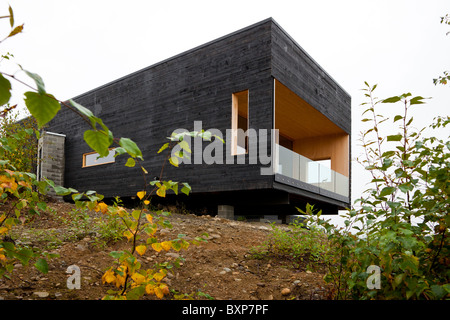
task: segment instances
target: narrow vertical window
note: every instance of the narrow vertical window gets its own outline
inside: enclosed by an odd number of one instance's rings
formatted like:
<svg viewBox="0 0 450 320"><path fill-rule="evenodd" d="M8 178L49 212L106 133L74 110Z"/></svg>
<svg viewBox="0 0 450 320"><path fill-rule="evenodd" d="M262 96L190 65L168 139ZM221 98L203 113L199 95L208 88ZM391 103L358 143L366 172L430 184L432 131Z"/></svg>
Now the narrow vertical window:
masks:
<svg viewBox="0 0 450 320"><path fill-rule="evenodd" d="M231 149L232 155L237 155L244 154L248 152L248 140L247 136L248 124L248 118L249 96L249 92L250 91L246 90L232 94L232 144Z"/></svg>

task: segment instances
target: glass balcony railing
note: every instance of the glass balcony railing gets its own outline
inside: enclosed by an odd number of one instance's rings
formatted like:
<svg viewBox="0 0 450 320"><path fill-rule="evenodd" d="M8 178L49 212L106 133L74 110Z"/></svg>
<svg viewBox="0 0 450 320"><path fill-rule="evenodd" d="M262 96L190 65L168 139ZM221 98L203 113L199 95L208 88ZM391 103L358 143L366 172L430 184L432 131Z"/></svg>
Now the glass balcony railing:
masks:
<svg viewBox="0 0 450 320"><path fill-rule="evenodd" d="M276 151L278 156L277 161L276 173L316 186L319 188L333 192L343 196L348 197L349 181L348 177L334 171L329 168L292 151L280 145L276 144Z"/></svg>

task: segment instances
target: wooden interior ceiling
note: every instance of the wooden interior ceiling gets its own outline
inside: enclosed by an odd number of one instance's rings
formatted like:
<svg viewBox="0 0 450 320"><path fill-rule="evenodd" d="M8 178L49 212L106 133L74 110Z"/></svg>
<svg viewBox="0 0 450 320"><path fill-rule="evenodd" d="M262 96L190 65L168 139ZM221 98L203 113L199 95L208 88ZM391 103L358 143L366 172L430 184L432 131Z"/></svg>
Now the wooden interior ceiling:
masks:
<svg viewBox="0 0 450 320"><path fill-rule="evenodd" d="M310 105L280 82L275 79L275 128L280 130L280 134L292 140L292 141L300 139L337 134L345 134L345 132L325 116Z"/></svg>

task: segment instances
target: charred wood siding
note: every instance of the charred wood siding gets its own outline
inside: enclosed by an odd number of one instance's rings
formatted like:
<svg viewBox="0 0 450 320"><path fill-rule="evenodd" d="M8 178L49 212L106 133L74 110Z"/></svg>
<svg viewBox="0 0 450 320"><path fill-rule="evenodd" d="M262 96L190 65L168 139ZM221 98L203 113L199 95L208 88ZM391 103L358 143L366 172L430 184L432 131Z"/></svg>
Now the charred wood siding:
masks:
<svg viewBox="0 0 450 320"><path fill-rule="evenodd" d="M280 81L299 96L323 114L349 134L351 131L351 98L311 57L273 21L272 36L272 73L274 77Z"/></svg>
<svg viewBox="0 0 450 320"><path fill-rule="evenodd" d="M271 45L272 49L271 70L273 77L277 79L346 132L349 134L349 141L351 141L351 96L335 82L275 21L272 21L272 40ZM349 179L350 187L349 194L351 194L351 166L349 160ZM351 159L351 144L349 147L349 159Z"/></svg>
<svg viewBox="0 0 450 320"><path fill-rule="evenodd" d="M217 128L225 134L225 130L231 127L231 98L233 92L249 89L249 127L272 129L272 80L270 72L271 64L271 21L268 20L182 54L135 73L74 98L75 100L93 111L95 115L101 117L116 137L129 137L139 145L144 155L144 166L149 172L147 180L159 175L163 156L156 153L173 130L181 128L193 130L194 121L202 121L203 129ZM142 190L144 182L140 168L129 168L124 166L127 157L123 156L116 158L116 163L86 168L82 168L82 154L91 151L83 140L83 133L88 127L81 119L64 108L50 124L48 130L66 135L66 155L65 184L80 191L95 190L107 197L135 195L137 191ZM187 165L177 168L167 165L163 179L190 183L194 192L205 192L262 189L272 187L273 176L260 176L259 165Z"/></svg>

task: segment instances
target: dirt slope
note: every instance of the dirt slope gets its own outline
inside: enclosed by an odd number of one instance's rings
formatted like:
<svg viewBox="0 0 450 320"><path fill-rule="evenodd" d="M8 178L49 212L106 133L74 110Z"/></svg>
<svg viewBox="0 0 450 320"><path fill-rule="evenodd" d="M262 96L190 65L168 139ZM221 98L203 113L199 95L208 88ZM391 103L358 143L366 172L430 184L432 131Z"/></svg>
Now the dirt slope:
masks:
<svg viewBox="0 0 450 320"><path fill-rule="evenodd" d="M173 239L180 233L185 234L189 239L200 235L205 232L209 234L208 242L196 246L191 245L188 250L164 252L148 251L144 256L139 257L143 268L151 268L156 262L171 261L179 255L185 259L181 267L172 269L166 278L169 287L177 292L190 294L197 299L213 298L219 300L255 300L290 299L309 300L326 299L327 293L322 274L309 271L303 268L295 269L289 261L281 261L274 259L256 259L250 253L251 248L262 244L270 230L269 224L232 221L215 217L173 213L168 219L173 225L173 229L162 229L158 231L158 239ZM126 240L102 247L96 246L95 235L79 234L75 237L67 237L67 226L48 214L25 228L16 231L16 242L26 242L43 247L61 257L49 260L49 273L43 274L33 268L16 264L11 280L4 278L0 279L0 299L9 300L47 299L58 300L87 299L92 300L101 299L111 287L100 282L105 269L113 265L113 258L108 255L109 252L130 248ZM70 265L78 265L81 271L81 289L67 289L67 281L69 274L65 272ZM51 203L61 217L73 209L73 205L66 203ZM34 232L26 232L31 225ZM49 246L48 239L52 239L52 246ZM156 297L144 297L149 300Z"/></svg>

